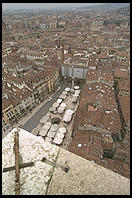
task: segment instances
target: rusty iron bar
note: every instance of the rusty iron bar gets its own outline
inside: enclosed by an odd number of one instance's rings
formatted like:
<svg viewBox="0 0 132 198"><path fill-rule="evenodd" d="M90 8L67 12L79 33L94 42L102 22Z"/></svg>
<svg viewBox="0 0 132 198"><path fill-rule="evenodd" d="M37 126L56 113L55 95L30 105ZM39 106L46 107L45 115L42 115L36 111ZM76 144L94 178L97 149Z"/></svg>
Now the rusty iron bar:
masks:
<svg viewBox="0 0 132 198"><path fill-rule="evenodd" d="M34 166L34 163L32 162L28 162L30 163L19 164L19 169L26 168L27 167ZM10 166L12 167L3 168L3 172L7 172L13 170L15 170L15 166Z"/></svg>
<svg viewBox="0 0 132 198"><path fill-rule="evenodd" d="M20 177L19 163L19 135L17 130L15 133L14 139L15 149L15 178L16 176L15 181L15 194L18 195L20 194L20 180L19 175Z"/></svg>

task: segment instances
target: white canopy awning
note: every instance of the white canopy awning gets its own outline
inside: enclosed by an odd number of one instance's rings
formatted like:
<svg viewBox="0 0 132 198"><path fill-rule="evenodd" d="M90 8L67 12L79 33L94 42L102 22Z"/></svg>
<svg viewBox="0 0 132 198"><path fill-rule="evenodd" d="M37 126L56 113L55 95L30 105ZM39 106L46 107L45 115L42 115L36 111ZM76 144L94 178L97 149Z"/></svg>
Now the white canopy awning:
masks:
<svg viewBox="0 0 132 198"><path fill-rule="evenodd" d="M79 86L74 86L74 89L79 89Z"/></svg>
<svg viewBox="0 0 132 198"><path fill-rule="evenodd" d="M53 105L53 107L57 108L59 105L56 101Z"/></svg>
<svg viewBox="0 0 132 198"><path fill-rule="evenodd" d="M54 107L50 107L49 111L52 112L53 112L57 109Z"/></svg>
<svg viewBox="0 0 132 198"><path fill-rule="evenodd" d="M43 127L45 129L49 130L51 126L51 123L50 122L46 122Z"/></svg>
<svg viewBox="0 0 132 198"><path fill-rule="evenodd" d="M64 89L66 90L65 91L69 92L70 90L70 88L68 87Z"/></svg>
<svg viewBox="0 0 132 198"><path fill-rule="evenodd" d="M67 95L69 93L67 91L63 91L62 94Z"/></svg>
<svg viewBox="0 0 132 198"><path fill-rule="evenodd" d="M51 130L50 130L47 135L47 137L54 138L55 136L56 132L55 132Z"/></svg>
<svg viewBox="0 0 132 198"><path fill-rule="evenodd" d="M61 107L65 108L67 106L66 103L61 103L60 106Z"/></svg>
<svg viewBox="0 0 132 198"><path fill-rule="evenodd" d="M61 94L59 98L64 99L66 98L66 95L62 94Z"/></svg>
<svg viewBox="0 0 132 198"><path fill-rule="evenodd" d="M75 90L75 94L78 94L79 95L81 91L82 90Z"/></svg>
<svg viewBox="0 0 132 198"><path fill-rule="evenodd" d="M62 127L58 129L58 132L61 133L66 133L66 128L64 127Z"/></svg>
<svg viewBox="0 0 132 198"><path fill-rule="evenodd" d="M46 137L45 139L46 141L51 143L52 142L52 138L50 137Z"/></svg>
<svg viewBox="0 0 132 198"><path fill-rule="evenodd" d="M62 109L57 109L57 111L60 115L61 114L64 112L64 108Z"/></svg>
<svg viewBox="0 0 132 198"><path fill-rule="evenodd" d="M44 136L43 137L47 135L48 130L42 128L39 133L40 136Z"/></svg>
<svg viewBox="0 0 132 198"><path fill-rule="evenodd" d="M79 97L79 94L75 93L76 94L72 94L74 95L72 96Z"/></svg>
<svg viewBox="0 0 132 198"><path fill-rule="evenodd" d="M68 122L70 122L72 117L73 116L65 114L63 118L63 121Z"/></svg>
<svg viewBox="0 0 132 198"><path fill-rule="evenodd" d="M66 115L70 115L70 116L74 113L73 110L70 109L65 112Z"/></svg>
<svg viewBox="0 0 132 198"><path fill-rule="evenodd" d="M59 131L56 136L58 138L62 138L63 139L64 138L64 134L63 133L59 133Z"/></svg>
<svg viewBox="0 0 132 198"><path fill-rule="evenodd" d="M73 94L72 101L72 102L76 102L78 97L74 95Z"/></svg>
<svg viewBox="0 0 132 198"><path fill-rule="evenodd" d="M50 130L55 131L57 131L58 127L58 125L56 124L54 124L52 125Z"/></svg>
<svg viewBox="0 0 132 198"><path fill-rule="evenodd" d="M62 101L62 99L60 97L56 102L60 104Z"/></svg>
<svg viewBox="0 0 132 198"><path fill-rule="evenodd" d="M47 122L49 118L49 116L43 116L40 121L41 124L43 124Z"/></svg>
<svg viewBox="0 0 132 198"><path fill-rule="evenodd" d="M61 106L56 110L64 111L65 109L66 108Z"/></svg>
<svg viewBox="0 0 132 198"><path fill-rule="evenodd" d="M63 139L62 138L58 138L56 137L53 141L53 143L60 145L62 143Z"/></svg>

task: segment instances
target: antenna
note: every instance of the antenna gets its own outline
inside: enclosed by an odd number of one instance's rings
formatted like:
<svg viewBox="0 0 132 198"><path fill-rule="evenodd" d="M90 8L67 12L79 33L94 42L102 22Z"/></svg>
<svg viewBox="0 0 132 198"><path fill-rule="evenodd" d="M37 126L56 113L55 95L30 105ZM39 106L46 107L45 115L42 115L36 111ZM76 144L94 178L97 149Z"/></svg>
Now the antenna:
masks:
<svg viewBox="0 0 132 198"><path fill-rule="evenodd" d="M15 183L15 194L18 195L20 194L20 180L19 176L20 172L19 167L19 135L17 130L15 131L14 140L14 144L15 148L14 146L15 150L15 178L16 176Z"/></svg>

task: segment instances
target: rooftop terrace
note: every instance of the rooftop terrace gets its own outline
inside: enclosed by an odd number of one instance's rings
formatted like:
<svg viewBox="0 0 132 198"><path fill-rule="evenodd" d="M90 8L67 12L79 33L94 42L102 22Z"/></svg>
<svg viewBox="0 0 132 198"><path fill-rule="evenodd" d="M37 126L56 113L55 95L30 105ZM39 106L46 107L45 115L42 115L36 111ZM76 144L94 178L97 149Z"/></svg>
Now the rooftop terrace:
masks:
<svg viewBox="0 0 132 198"><path fill-rule="evenodd" d="M47 142L41 137L37 137L22 129L16 129L19 130L19 151L21 158L21 163L33 162L35 164L33 166L20 169L20 195L73 195L77 194L84 195L130 195L130 180L109 170L98 165L61 148ZM14 141L14 132L13 130L2 140L2 168L6 168L15 164L15 156L13 151ZM15 193L14 189L15 185L15 172L16 171L12 170L7 172L2 172L2 195L14 195Z"/></svg>

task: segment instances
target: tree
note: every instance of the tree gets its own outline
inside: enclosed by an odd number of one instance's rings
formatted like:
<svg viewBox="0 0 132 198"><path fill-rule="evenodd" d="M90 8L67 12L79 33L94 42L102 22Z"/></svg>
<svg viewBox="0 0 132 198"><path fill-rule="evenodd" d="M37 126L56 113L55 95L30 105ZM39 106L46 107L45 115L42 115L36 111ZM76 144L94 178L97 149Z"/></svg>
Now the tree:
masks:
<svg viewBox="0 0 132 198"><path fill-rule="evenodd" d="M106 26L111 23L107 20L104 20L104 21L103 25Z"/></svg>
<svg viewBox="0 0 132 198"><path fill-rule="evenodd" d="M121 23L121 20L118 20L113 23L115 24L119 27Z"/></svg>

